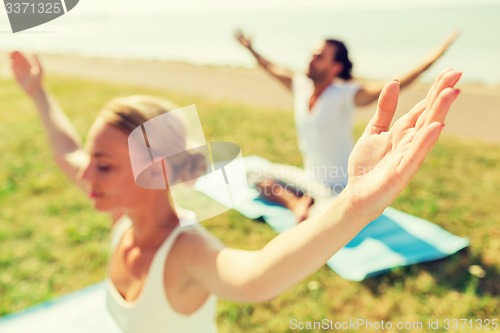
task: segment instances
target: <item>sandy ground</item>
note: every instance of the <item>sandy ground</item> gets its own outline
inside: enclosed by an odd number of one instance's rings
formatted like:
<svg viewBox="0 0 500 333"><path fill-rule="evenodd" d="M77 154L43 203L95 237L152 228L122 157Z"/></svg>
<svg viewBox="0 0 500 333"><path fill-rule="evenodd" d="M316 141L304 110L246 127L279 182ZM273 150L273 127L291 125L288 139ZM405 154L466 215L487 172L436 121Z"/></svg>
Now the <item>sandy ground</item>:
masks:
<svg viewBox="0 0 500 333"><path fill-rule="evenodd" d="M107 59L60 55L41 55L47 75L54 74L77 77L114 83L126 83L139 86L163 89L188 95L205 97L210 99L237 102L267 109L292 110L292 96L281 84L269 77L260 69L253 69L222 67L198 66L183 63L152 61ZM500 85L495 87L487 87L470 83L461 85L461 94L448 118L445 133L468 140L475 139L500 144ZM429 84L416 82L401 93L398 110L404 111L424 97ZM359 109L355 120L365 122L371 117L375 104ZM6 61L1 61L0 72L2 76L9 75Z"/></svg>

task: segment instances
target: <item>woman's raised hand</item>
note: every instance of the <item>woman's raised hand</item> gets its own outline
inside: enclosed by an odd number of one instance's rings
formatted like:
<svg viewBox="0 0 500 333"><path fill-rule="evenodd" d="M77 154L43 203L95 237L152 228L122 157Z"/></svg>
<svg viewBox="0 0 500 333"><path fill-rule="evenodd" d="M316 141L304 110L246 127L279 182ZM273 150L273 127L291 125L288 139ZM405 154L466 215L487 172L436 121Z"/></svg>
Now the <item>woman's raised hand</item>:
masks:
<svg viewBox="0 0 500 333"><path fill-rule="evenodd" d="M37 56L33 56L33 60L31 61L23 54L17 51L15 51L10 53L11 63L12 69L15 77L18 83L21 87L28 95L33 96L41 90L42 90L43 70L42 66Z"/></svg>
<svg viewBox="0 0 500 333"><path fill-rule="evenodd" d="M428 92L427 97L416 105L390 128L396 109L399 93L399 84L396 80L386 84L379 98L376 113L367 126L364 133L355 146L349 160L349 181L346 191L350 195L354 211L360 214L365 218L374 219L387 207L406 186L417 171L435 144L443 128L445 118L451 105L459 94L459 90L454 88L462 74L455 70L449 69L440 74Z"/></svg>

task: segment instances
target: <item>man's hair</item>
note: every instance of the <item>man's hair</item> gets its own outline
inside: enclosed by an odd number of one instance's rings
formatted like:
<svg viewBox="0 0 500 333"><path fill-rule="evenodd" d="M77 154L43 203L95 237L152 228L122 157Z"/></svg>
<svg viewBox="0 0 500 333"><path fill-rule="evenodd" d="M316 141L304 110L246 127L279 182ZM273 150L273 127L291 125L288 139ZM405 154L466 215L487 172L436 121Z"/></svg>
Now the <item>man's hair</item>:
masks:
<svg viewBox="0 0 500 333"><path fill-rule="evenodd" d="M335 53L333 61L339 62L343 64L343 69L339 76L341 78L345 80L353 79L351 73L353 65L349 58L347 49L344 43L338 40L334 39L325 39L325 43L334 47L335 49Z"/></svg>

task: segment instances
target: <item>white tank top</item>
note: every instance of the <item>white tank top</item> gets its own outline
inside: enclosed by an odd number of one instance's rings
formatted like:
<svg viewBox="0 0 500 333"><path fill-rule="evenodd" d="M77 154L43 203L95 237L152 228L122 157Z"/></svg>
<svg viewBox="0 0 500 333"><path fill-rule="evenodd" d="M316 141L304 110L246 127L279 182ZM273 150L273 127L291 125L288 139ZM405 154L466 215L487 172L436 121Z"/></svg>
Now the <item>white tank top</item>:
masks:
<svg viewBox="0 0 500 333"><path fill-rule="evenodd" d="M129 302L124 299L113 284L109 276L106 282L107 305L112 316L124 333L217 333L215 320L216 310L216 297L211 295L199 309L192 314L188 315L180 314L173 309L166 296L163 280L164 265L171 248L183 228L176 227L165 240L153 258L146 281L138 298L134 302ZM126 230L131 226L130 220L124 218L114 227L112 248L115 249Z"/></svg>

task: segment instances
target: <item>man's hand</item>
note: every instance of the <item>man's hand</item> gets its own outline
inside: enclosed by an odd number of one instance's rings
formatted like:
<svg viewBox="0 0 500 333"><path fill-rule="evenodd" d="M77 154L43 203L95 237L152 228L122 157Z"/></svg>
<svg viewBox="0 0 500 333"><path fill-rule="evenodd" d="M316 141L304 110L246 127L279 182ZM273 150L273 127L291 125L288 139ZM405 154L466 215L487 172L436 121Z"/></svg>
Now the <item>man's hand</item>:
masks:
<svg viewBox="0 0 500 333"><path fill-rule="evenodd" d="M427 56L427 61L431 64L433 63L443 55L455 41L460 35L459 31L453 31L442 43L431 50Z"/></svg>
<svg viewBox="0 0 500 333"><path fill-rule="evenodd" d="M243 46L248 49L251 49L252 47L251 43L252 45L251 39L247 36L245 36L241 30L237 30L235 33L235 37L238 42Z"/></svg>

